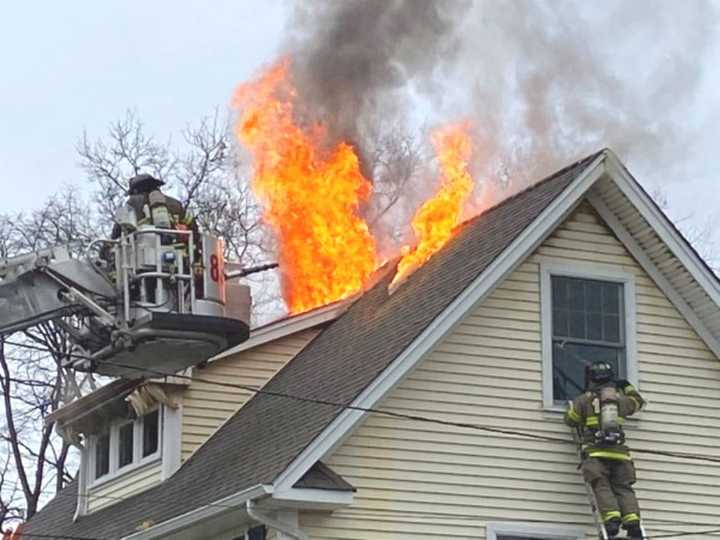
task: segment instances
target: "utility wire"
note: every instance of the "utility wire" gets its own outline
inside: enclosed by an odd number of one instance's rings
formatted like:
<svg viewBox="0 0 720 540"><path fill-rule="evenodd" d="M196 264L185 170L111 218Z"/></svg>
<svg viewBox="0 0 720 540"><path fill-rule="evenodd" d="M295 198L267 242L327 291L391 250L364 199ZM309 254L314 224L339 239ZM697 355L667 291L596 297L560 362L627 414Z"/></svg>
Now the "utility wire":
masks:
<svg viewBox="0 0 720 540"><path fill-rule="evenodd" d="M251 393L276 397L331 407L343 410L349 410L406 420L493 433L562 444L572 443L567 439L472 423L448 421L442 419L359 406L327 400L312 398L281 392L256 388L244 384L217 381L200 377L180 374L169 374L161 371L148 368L141 368L117 362L111 362L107 360L96 360L84 355L61 353L68 357L82 359L88 361L107 364L144 373L148 373L161 377L173 377L192 382L196 382L243 390ZM646 449L630 449L635 453L658 455L693 460L720 463L720 457L691 453ZM47 352L60 352L38 346L5 340L6 344Z"/></svg>
<svg viewBox="0 0 720 540"><path fill-rule="evenodd" d="M18 539L21 540L24 538L43 538L53 540L116 540L111 538L105 537L77 536L71 535L57 535L37 533L24 533L21 529L18 535ZM715 528L694 532L687 531L676 533L672 533L642 537L642 540L654 540L685 537L688 536L714 536L720 533L720 528ZM524 520L517 523L528 523Z"/></svg>
<svg viewBox="0 0 720 540"><path fill-rule="evenodd" d="M485 518L465 513L449 513L404 509L351 507L342 509L342 513L372 514L381 517L396 516L409 518L418 517L456 521L485 521ZM40 492L47 495L62 496L76 498L110 500L120 502L130 499L132 496L125 497L109 495L101 495L88 493L84 494L63 491L59 492L52 490L44 490ZM643 523L654 523L659 528L663 524L683 527L708 527L708 523L697 523L657 518L643 518ZM238 510L238 505L218 503L208 503L203 506ZM522 523L548 523L548 520L534 519L523 519ZM160 502L175 502L175 499L155 496L153 500ZM573 523L584 527L586 523L575 522Z"/></svg>

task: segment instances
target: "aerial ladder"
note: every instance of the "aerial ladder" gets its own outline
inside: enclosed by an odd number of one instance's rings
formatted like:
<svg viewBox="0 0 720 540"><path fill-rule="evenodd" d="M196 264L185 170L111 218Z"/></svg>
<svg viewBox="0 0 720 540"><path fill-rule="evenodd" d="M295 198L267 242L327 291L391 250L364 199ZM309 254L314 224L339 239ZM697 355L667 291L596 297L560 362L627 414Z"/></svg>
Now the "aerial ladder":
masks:
<svg viewBox="0 0 720 540"><path fill-rule="evenodd" d="M74 346L66 361L69 368L111 376L134 379L174 374L248 339L251 303L250 289L236 278L249 273L243 270L226 273L222 239L195 231L158 227L152 224L139 224L132 208L123 205L114 217L120 232L118 238L94 240L82 252L72 245L44 249L0 261L0 338L51 320L62 326Z"/></svg>

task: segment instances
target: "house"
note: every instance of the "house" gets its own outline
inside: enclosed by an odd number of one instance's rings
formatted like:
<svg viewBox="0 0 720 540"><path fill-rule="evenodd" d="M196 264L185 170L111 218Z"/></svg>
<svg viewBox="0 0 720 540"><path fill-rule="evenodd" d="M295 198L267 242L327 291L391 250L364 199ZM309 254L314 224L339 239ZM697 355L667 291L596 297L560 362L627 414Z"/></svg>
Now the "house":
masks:
<svg viewBox="0 0 720 540"><path fill-rule="evenodd" d="M24 528L24 534L87 539L380 539L572 539L597 536L569 433L561 419L562 403L582 386L580 357L607 358L649 399L649 408L627 423L639 477L637 489L649 535L668 535L713 529L720 511L720 360L720 285L714 275L612 153L607 149L573 164L466 223L442 250L396 288L390 289L391 268L362 296L260 328L244 343L184 377L141 384L123 382L60 411L55 418L67 436L85 442L80 477L44 507ZM128 420L127 396L142 415Z"/></svg>

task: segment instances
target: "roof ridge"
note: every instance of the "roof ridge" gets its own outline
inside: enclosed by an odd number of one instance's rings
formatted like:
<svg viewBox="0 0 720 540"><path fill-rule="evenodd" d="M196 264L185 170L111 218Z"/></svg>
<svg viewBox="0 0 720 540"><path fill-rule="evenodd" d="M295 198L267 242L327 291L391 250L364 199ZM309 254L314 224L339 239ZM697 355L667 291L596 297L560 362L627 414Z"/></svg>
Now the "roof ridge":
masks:
<svg viewBox="0 0 720 540"><path fill-rule="evenodd" d="M569 165L544 178L501 200L483 210L479 213L469 218L456 226L456 229L464 227L484 215L506 204L519 197L524 195L528 192L534 190L566 173L570 170L580 165L585 161L587 166L599 156L608 152L610 148L606 147L602 149L575 161Z"/></svg>

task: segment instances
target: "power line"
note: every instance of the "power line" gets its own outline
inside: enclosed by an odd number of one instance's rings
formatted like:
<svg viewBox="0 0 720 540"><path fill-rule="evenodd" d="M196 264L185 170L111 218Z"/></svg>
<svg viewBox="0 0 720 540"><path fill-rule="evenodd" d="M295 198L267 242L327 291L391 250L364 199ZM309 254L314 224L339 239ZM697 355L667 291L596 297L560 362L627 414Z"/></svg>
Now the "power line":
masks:
<svg viewBox="0 0 720 540"><path fill-rule="evenodd" d="M26 533L20 530L18 534L18 540L31 537L36 538L43 538L51 540L116 540L108 537L99 537L68 535L64 535L36 533ZM694 532L688 531L641 537L645 540L654 540L676 538L691 536L715 536L720 532L720 528L714 528ZM548 522L544 522L531 520L518 520L517 523L527 523L531 522L544 523ZM477 518L478 520L488 522L485 519Z"/></svg>
<svg viewBox="0 0 720 540"><path fill-rule="evenodd" d="M487 521L486 518L465 513L459 513L437 512L405 509L350 507L341 509L343 513L355 513L374 514L380 516L389 516L394 515L406 517L425 517L435 519L471 521ZM56 492L52 490L42 490L41 493L49 495L77 498L108 500L120 502L130 499L132 496L125 497L109 495L101 495L88 493L82 494L75 492ZM666 524L687 527L707 527L708 523L698 523L658 518L644 518L643 523L649 523ZM230 509L239 509L237 505L217 503L208 503L203 506ZM523 519L522 523L548 523L548 520L534 519ZM175 499L159 496L154 496L154 501L175 501ZM585 523L576 522L574 524L585 526Z"/></svg>
<svg viewBox="0 0 720 540"><path fill-rule="evenodd" d="M564 438L554 437L472 423L457 422L422 416L354 405L263 389L237 383L224 382L207 379L201 377L178 374L169 374L161 371L124 364L107 360L96 360L87 356L70 353L66 356L115 366L143 373L150 373L157 376L164 377L170 376L184 380L243 390L256 394L265 395L331 407L343 410L349 410L395 418L399 419L474 430L561 444L567 444L571 442ZM630 449L636 453L657 455L716 463L720 463L720 457L691 453L646 449ZM51 349L5 340L6 344L47 352Z"/></svg>

